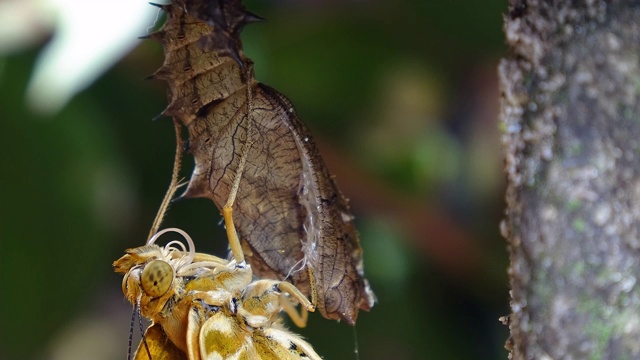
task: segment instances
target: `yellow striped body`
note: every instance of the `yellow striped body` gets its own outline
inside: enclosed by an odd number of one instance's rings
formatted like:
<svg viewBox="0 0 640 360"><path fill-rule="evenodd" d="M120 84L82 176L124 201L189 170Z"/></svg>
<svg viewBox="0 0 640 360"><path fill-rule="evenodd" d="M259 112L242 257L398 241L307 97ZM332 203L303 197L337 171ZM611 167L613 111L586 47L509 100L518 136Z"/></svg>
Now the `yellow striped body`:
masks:
<svg viewBox="0 0 640 360"><path fill-rule="evenodd" d="M185 260L186 255L179 251L171 251L151 244L143 247L128 250L127 254L113 264L117 272L125 274L123 282L123 292L134 305L139 302L141 314L154 322L144 333L152 360L166 359L170 360L243 359L321 359L307 342L281 325L279 314L283 308L281 301L290 301L286 291L279 289L284 282L269 280L253 280L250 266L245 264L237 265L206 254L196 254L191 263ZM133 359L137 360L150 359L142 340ZM172 271L167 275L166 269L159 262L169 264ZM165 293L163 286L167 281L167 276L172 276ZM147 266L159 266L158 270L145 270ZM148 279L153 274L153 280Z"/></svg>

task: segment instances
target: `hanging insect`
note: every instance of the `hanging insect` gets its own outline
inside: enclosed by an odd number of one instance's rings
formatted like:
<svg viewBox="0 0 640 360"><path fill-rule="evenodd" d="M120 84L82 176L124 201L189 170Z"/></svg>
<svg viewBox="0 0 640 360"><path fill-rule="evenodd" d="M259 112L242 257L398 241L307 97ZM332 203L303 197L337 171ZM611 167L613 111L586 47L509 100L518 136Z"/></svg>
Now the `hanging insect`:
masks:
<svg viewBox="0 0 640 360"><path fill-rule="evenodd" d="M289 280L306 295L310 296L324 317L355 324L359 309L369 310L376 300L364 275L362 252L347 201L337 188L324 163L310 133L296 115L289 100L277 91L255 80L252 63L244 54L239 33L245 25L261 19L245 9L240 0L173 0L171 4L159 5L168 15L163 27L148 37L161 41L165 55L164 64L151 76L169 82L171 101L162 114L173 117L189 130L189 151L195 157L195 167L183 198L203 197L210 199L223 211L241 158L246 157L246 168L239 185L240 191L232 210L242 249L231 248L236 256L242 250L255 274L262 278Z"/></svg>
<svg viewBox="0 0 640 360"><path fill-rule="evenodd" d="M116 272L124 274L122 288L127 298L139 313L153 321L152 325L147 329L133 359L175 360L218 359L321 359L309 344L283 327L278 316L281 310L287 311L298 326L304 326L306 322L305 311L300 316L294 304L300 303L305 310L314 311L314 307L304 295L288 282L269 280L252 280L251 267L244 263L229 262L211 255L196 253L191 239L183 230L170 228L160 231L149 240L147 245L127 250L125 255L113 263ZM154 244L161 234L170 231L179 232L188 242L188 249L181 242L173 241L162 247Z"/></svg>
<svg viewBox="0 0 640 360"><path fill-rule="evenodd" d="M309 344L296 335L286 330L280 323L279 313L284 310L298 327L306 326L309 311L315 311L315 306L290 282L274 280L253 280L252 267L245 262L233 221L232 210L247 159L248 152L244 151L226 204L223 211L229 244L235 251L235 260L230 262L212 255L196 253L193 241L183 230L172 228L159 231L149 238L146 246L127 250L126 254L114 263L115 271L124 275L122 286L124 294L134 306L134 313L151 319L153 323L146 331L135 355L135 360L150 359L182 360L213 359L258 359L262 360L289 359L320 359ZM166 210L167 200L171 198L179 185L178 176L181 153L178 149L171 184L152 227L152 233L157 229ZM188 249L178 241L169 242L164 248L154 244L159 237L169 231L179 232L187 242ZM181 137L177 136L177 149L181 148ZM296 307L297 303L302 306L299 312Z"/></svg>

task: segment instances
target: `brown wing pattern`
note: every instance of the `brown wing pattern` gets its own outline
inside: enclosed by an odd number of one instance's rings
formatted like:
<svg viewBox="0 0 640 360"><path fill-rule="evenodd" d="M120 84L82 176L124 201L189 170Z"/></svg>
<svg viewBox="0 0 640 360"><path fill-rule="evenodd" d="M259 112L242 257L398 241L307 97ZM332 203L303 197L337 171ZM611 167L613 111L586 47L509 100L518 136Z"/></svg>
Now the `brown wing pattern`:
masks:
<svg viewBox="0 0 640 360"><path fill-rule="evenodd" d="M308 131L296 115L288 99L270 87L257 83L253 74L251 61L244 55L239 34L243 26L260 18L246 11L240 0L174 0L172 4L162 6L168 16L164 28L150 36L162 42L165 54L164 64L153 76L166 80L170 84L171 100L163 114L175 117L188 128L190 153L195 157L195 168L183 197L205 197L211 199L220 210L226 202L244 146L250 135L252 142L233 210L235 223L248 261L258 276L263 278L288 279L307 295L311 293L308 269L314 274L318 308L324 317L355 324L359 309L368 310L376 302L364 276L361 250L347 202L335 185ZM248 116L247 86L251 86L252 113Z"/></svg>

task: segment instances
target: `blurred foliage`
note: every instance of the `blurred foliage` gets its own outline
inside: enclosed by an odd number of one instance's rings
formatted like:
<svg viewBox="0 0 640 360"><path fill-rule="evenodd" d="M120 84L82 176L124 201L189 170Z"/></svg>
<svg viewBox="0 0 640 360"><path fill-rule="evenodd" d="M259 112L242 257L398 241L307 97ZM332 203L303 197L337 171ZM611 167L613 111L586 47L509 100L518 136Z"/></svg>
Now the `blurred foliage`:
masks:
<svg viewBox="0 0 640 360"><path fill-rule="evenodd" d="M501 29L502 1L292 1L249 1L246 6L269 21L246 28L243 38L247 54L255 61L257 78L289 96L325 152L334 154L327 163L335 171L347 197L351 197L365 252L365 269L380 302L370 313L361 313L355 329L313 315L307 329L299 330L326 359L355 358L356 342L361 359L505 359L503 347L508 331L496 319L508 313L505 245L498 232L503 200L502 164L497 121L498 92L495 66L503 50ZM112 272L111 263L127 248L142 245L169 182L175 143L170 120L149 121L166 106L166 84L141 80L163 61L160 45L147 40L57 115L49 117L34 114L24 106L24 92L35 58L37 48L0 59L0 140L5 150L0 165L0 283L0 359L87 359L83 349L94 352L90 358L122 358L126 352L130 307L120 292L121 278ZM191 200L173 204L165 225L181 227L191 234L200 250L222 255L227 249L217 210L208 200ZM419 229L433 213L450 220L449 232L463 232L468 249L457 249L445 259L429 246L437 241L434 234ZM479 259L478 267L471 266L454 273L446 264L449 258L465 258L471 255ZM192 159L185 159L185 177L191 169Z"/></svg>

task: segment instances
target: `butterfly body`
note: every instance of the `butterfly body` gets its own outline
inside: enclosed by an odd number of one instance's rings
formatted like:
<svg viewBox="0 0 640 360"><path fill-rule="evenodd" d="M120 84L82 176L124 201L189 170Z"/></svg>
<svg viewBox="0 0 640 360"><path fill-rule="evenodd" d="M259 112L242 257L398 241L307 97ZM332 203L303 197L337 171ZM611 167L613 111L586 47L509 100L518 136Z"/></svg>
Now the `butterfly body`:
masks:
<svg viewBox="0 0 640 360"><path fill-rule="evenodd" d="M139 305L141 314L154 322L144 334L149 349L148 353L143 341L139 346L134 359L171 359L203 360L208 359L320 359L309 344L282 326L279 315L283 308L283 303L289 301L301 302L311 311L314 307L289 283L271 280L252 280L251 266L244 264L237 264L206 254L187 254L174 248L147 245L142 247L127 250L126 254L114 263L116 271L123 274L123 291L128 300Z"/></svg>

